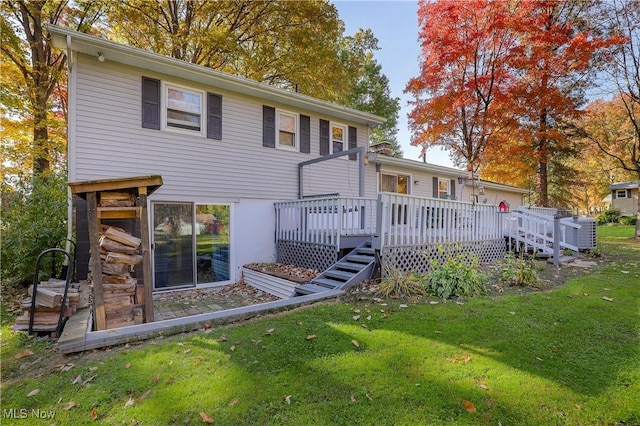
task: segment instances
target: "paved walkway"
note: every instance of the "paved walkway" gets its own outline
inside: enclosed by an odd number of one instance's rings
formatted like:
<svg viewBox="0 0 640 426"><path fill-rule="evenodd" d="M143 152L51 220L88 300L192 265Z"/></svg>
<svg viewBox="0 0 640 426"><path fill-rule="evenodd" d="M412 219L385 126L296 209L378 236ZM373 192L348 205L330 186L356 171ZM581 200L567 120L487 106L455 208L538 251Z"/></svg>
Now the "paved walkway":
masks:
<svg viewBox="0 0 640 426"><path fill-rule="evenodd" d="M154 320L156 321L220 311L243 306L247 306L277 300L278 298L241 282L240 283L205 289L181 290L154 293Z"/></svg>

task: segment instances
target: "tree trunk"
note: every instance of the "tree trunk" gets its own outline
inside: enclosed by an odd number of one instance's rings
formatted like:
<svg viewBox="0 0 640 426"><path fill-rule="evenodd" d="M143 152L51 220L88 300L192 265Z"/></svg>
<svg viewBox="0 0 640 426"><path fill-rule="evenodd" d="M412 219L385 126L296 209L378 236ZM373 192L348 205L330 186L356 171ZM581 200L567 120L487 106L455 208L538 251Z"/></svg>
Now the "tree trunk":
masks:
<svg viewBox="0 0 640 426"><path fill-rule="evenodd" d="M637 171L638 192L637 211L636 215L635 236L636 238L640 239L640 168L638 168Z"/></svg>

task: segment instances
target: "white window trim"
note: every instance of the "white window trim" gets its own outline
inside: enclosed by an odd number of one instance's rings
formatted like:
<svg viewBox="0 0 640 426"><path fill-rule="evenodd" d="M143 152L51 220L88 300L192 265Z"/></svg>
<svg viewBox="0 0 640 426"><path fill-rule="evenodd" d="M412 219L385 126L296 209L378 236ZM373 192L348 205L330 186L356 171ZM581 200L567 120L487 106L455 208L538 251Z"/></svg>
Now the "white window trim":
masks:
<svg viewBox="0 0 640 426"><path fill-rule="evenodd" d="M335 154L333 146L333 127L341 127L343 130L343 134L344 138L343 143L343 150L339 152L343 152L349 149L349 141L348 126L344 124L336 122L330 122L329 131L329 135L330 153ZM349 159L349 156L345 156L338 157L344 159Z"/></svg>
<svg viewBox="0 0 640 426"><path fill-rule="evenodd" d="M194 89L194 88L163 81L161 83L161 130L166 131L189 135L198 135L204 137L206 136L206 100L207 102L205 91ZM174 88L194 93L199 94L201 99L200 106L200 131L189 129L185 129L167 125L168 89L170 88Z"/></svg>
<svg viewBox="0 0 640 426"><path fill-rule="evenodd" d="M396 177L396 190L398 186L397 178L401 176L407 178L407 194L403 194L396 191L395 193L402 195L412 195L412 190L413 180L412 175L405 174L394 172L381 171L379 174L378 183L378 188L379 192L383 192L381 187L382 183L382 175L392 176Z"/></svg>
<svg viewBox="0 0 640 426"><path fill-rule="evenodd" d="M276 109L276 148L284 150L291 151L299 152L300 146L299 140L300 134L300 125L299 114L290 111L284 110ZM279 141L280 123L280 114L290 115L294 117L295 126L294 141L294 146L281 145Z"/></svg>
<svg viewBox="0 0 640 426"><path fill-rule="evenodd" d="M442 178L438 178L438 198L442 198L441 192L440 189L440 184L441 182L445 182L447 187L447 191L446 195L450 197L451 195L451 184L449 179Z"/></svg>
<svg viewBox="0 0 640 426"><path fill-rule="evenodd" d="M618 189L620 190L616 190L616 198L619 199L627 199L627 190L625 189ZM621 195L622 193L622 197Z"/></svg>

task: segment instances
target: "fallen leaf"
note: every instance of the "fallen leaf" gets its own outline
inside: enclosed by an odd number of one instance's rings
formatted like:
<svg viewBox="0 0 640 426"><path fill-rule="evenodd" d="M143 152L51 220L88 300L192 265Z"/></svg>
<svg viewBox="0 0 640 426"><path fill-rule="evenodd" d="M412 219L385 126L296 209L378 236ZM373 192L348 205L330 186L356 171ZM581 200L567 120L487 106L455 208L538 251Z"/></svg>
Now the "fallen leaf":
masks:
<svg viewBox="0 0 640 426"><path fill-rule="evenodd" d="M359 348L359 343L358 341L354 339L354 340L351 341L351 342L355 347Z"/></svg>
<svg viewBox="0 0 640 426"><path fill-rule="evenodd" d="M372 318L372 316L370 315L365 318L370 321Z"/></svg>
<svg viewBox="0 0 640 426"><path fill-rule="evenodd" d="M229 404L229 406L235 406L237 405L239 401L238 398L233 398L233 399Z"/></svg>
<svg viewBox="0 0 640 426"><path fill-rule="evenodd" d="M97 412L97 408L95 407L91 409L90 414L91 419L95 421L97 418L98 417Z"/></svg>
<svg viewBox="0 0 640 426"><path fill-rule="evenodd" d="M437 301L430 301L429 304L433 305L438 304L440 303Z"/></svg>
<svg viewBox="0 0 640 426"><path fill-rule="evenodd" d="M483 380L478 380L477 383L478 386L483 389L488 390L489 390L489 388Z"/></svg>
<svg viewBox="0 0 640 426"><path fill-rule="evenodd" d="M183 354L188 354L192 351L191 349L187 349L183 351Z"/></svg>
<svg viewBox="0 0 640 426"><path fill-rule="evenodd" d="M131 362L130 364L129 362L125 364L125 369L129 369L131 366Z"/></svg>
<svg viewBox="0 0 640 426"><path fill-rule="evenodd" d="M72 401L70 401L61 408L66 411L67 411L76 406L77 405L76 402Z"/></svg>
<svg viewBox="0 0 640 426"><path fill-rule="evenodd" d="M373 400L369 395L367 392L365 395L367 399L371 401Z"/></svg>
<svg viewBox="0 0 640 426"><path fill-rule="evenodd" d="M93 372L97 370L99 368L97 367L92 367L87 371L92 372Z"/></svg>
<svg viewBox="0 0 640 426"><path fill-rule="evenodd" d="M218 342L226 342L227 340L225 336L223 335L219 338L215 340Z"/></svg>
<svg viewBox="0 0 640 426"><path fill-rule="evenodd" d="M156 374L151 380L154 384L158 382L160 376L158 375L160 374Z"/></svg>
<svg viewBox="0 0 640 426"><path fill-rule="evenodd" d="M361 316L360 315L356 315L352 317L353 319L353 320L357 321L359 320Z"/></svg>
<svg viewBox="0 0 640 426"><path fill-rule="evenodd" d="M608 298L610 297L603 296L602 299L606 301L612 302L615 300L612 298Z"/></svg>
<svg viewBox="0 0 640 426"><path fill-rule="evenodd" d="M129 398L125 404L125 408L132 406L135 404L135 401L133 397L129 397Z"/></svg>
<svg viewBox="0 0 640 426"><path fill-rule="evenodd" d="M72 382L72 384L77 384L82 382L82 378L79 374Z"/></svg>
<svg viewBox="0 0 640 426"><path fill-rule="evenodd" d="M200 415L201 418L204 423L214 423L214 419L210 417L206 414L203 412L201 412Z"/></svg>
<svg viewBox="0 0 640 426"><path fill-rule="evenodd" d="M400 304L399 307L402 308L406 308L409 306L405 304Z"/></svg>
<svg viewBox="0 0 640 426"><path fill-rule="evenodd" d="M290 404L291 402L291 395L288 395L284 397L284 400L286 404Z"/></svg>
<svg viewBox="0 0 640 426"><path fill-rule="evenodd" d="M353 403L357 402L353 394L351 394L350 397L351 402Z"/></svg>
<svg viewBox="0 0 640 426"><path fill-rule="evenodd" d="M259 339L252 339L252 342L256 345L260 344L263 341Z"/></svg>
<svg viewBox="0 0 640 426"><path fill-rule="evenodd" d="M318 336L311 334L313 335L308 335L306 338L306 340L311 340L316 338Z"/></svg>
<svg viewBox="0 0 640 426"><path fill-rule="evenodd" d="M265 331L267 332L264 334L271 335L274 331L275 329L273 328L271 328Z"/></svg>
<svg viewBox="0 0 640 426"><path fill-rule="evenodd" d="M208 329L212 328L212 324L210 322L206 322L204 325L205 330L206 329Z"/></svg>
<svg viewBox="0 0 640 426"><path fill-rule="evenodd" d="M68 371L76 366L74 365L76 364L69 363L67 364L56 366L56 368L59 372L63 372Z"/></svg>
<svg viewBox="0 0 640 426"><path fill-rule="evenodd" d="M95 376L92 376L84 381L82 384L85 385L90 382L97 377L97 375L93 375Z"/></svg>
<svg viewBox="0 0 640 426"><path fill-rule="evenodd" d="M232 345L230 348L230 349L232 352L235 351L235 345Z"/></svg>
<svg viewBox="0 0 640 426"><path fill-rule="evenodd" d="M29 397L37 395L40 391L40 389L38 388L36 389L35 389L31 391L27 394L27 397Z"/></svg>
<svg viewBox="0 0 640 426"><path fill-rule="evenodd" d="M199 365L203 358L202 356L199 356L195 358L193 365Z"/></svg>
<svg viewBox="0 0 640 426"><path fill-rule="evenodd" d="M576 404L574 404L574 407L579 410L582 411L582 407L580 405Z"/></svg>
<svg viewBox="0 0 640 426"><path fill-rule="evenodd" d="M463 405L466 410L471 413L476 412L476 408L474 404L471 402L467 400L463 400Z"/></svg>
<svg viewBox="0 0 640 426"><path fill-rule="evenodd" d="M27 351L20 352L15 355L14 358L17 359L28 357L34 354L32 351L27 350Z"/></svg>

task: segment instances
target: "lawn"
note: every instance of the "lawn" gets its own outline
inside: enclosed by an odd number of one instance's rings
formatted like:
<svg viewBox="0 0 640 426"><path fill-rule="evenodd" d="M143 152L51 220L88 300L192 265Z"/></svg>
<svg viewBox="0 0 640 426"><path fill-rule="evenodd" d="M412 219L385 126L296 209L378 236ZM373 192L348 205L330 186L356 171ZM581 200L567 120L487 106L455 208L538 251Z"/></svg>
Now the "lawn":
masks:
<svg viewBox="0 0 640 426"><path fill-rule="evenodd" d="M91 424L158 425L181 424L268 425L640 425L640 243L631 241L632 227L602 227L597 230L602 261L598 268L553 290L476 298L457 302L437 300L374 300L366 294L261 317L233 325L209 327L194 333L162 338L130 346L67 356L55 354L45 339L29 339L11 332L3 310L2 345L2 424Z"/></svg>

